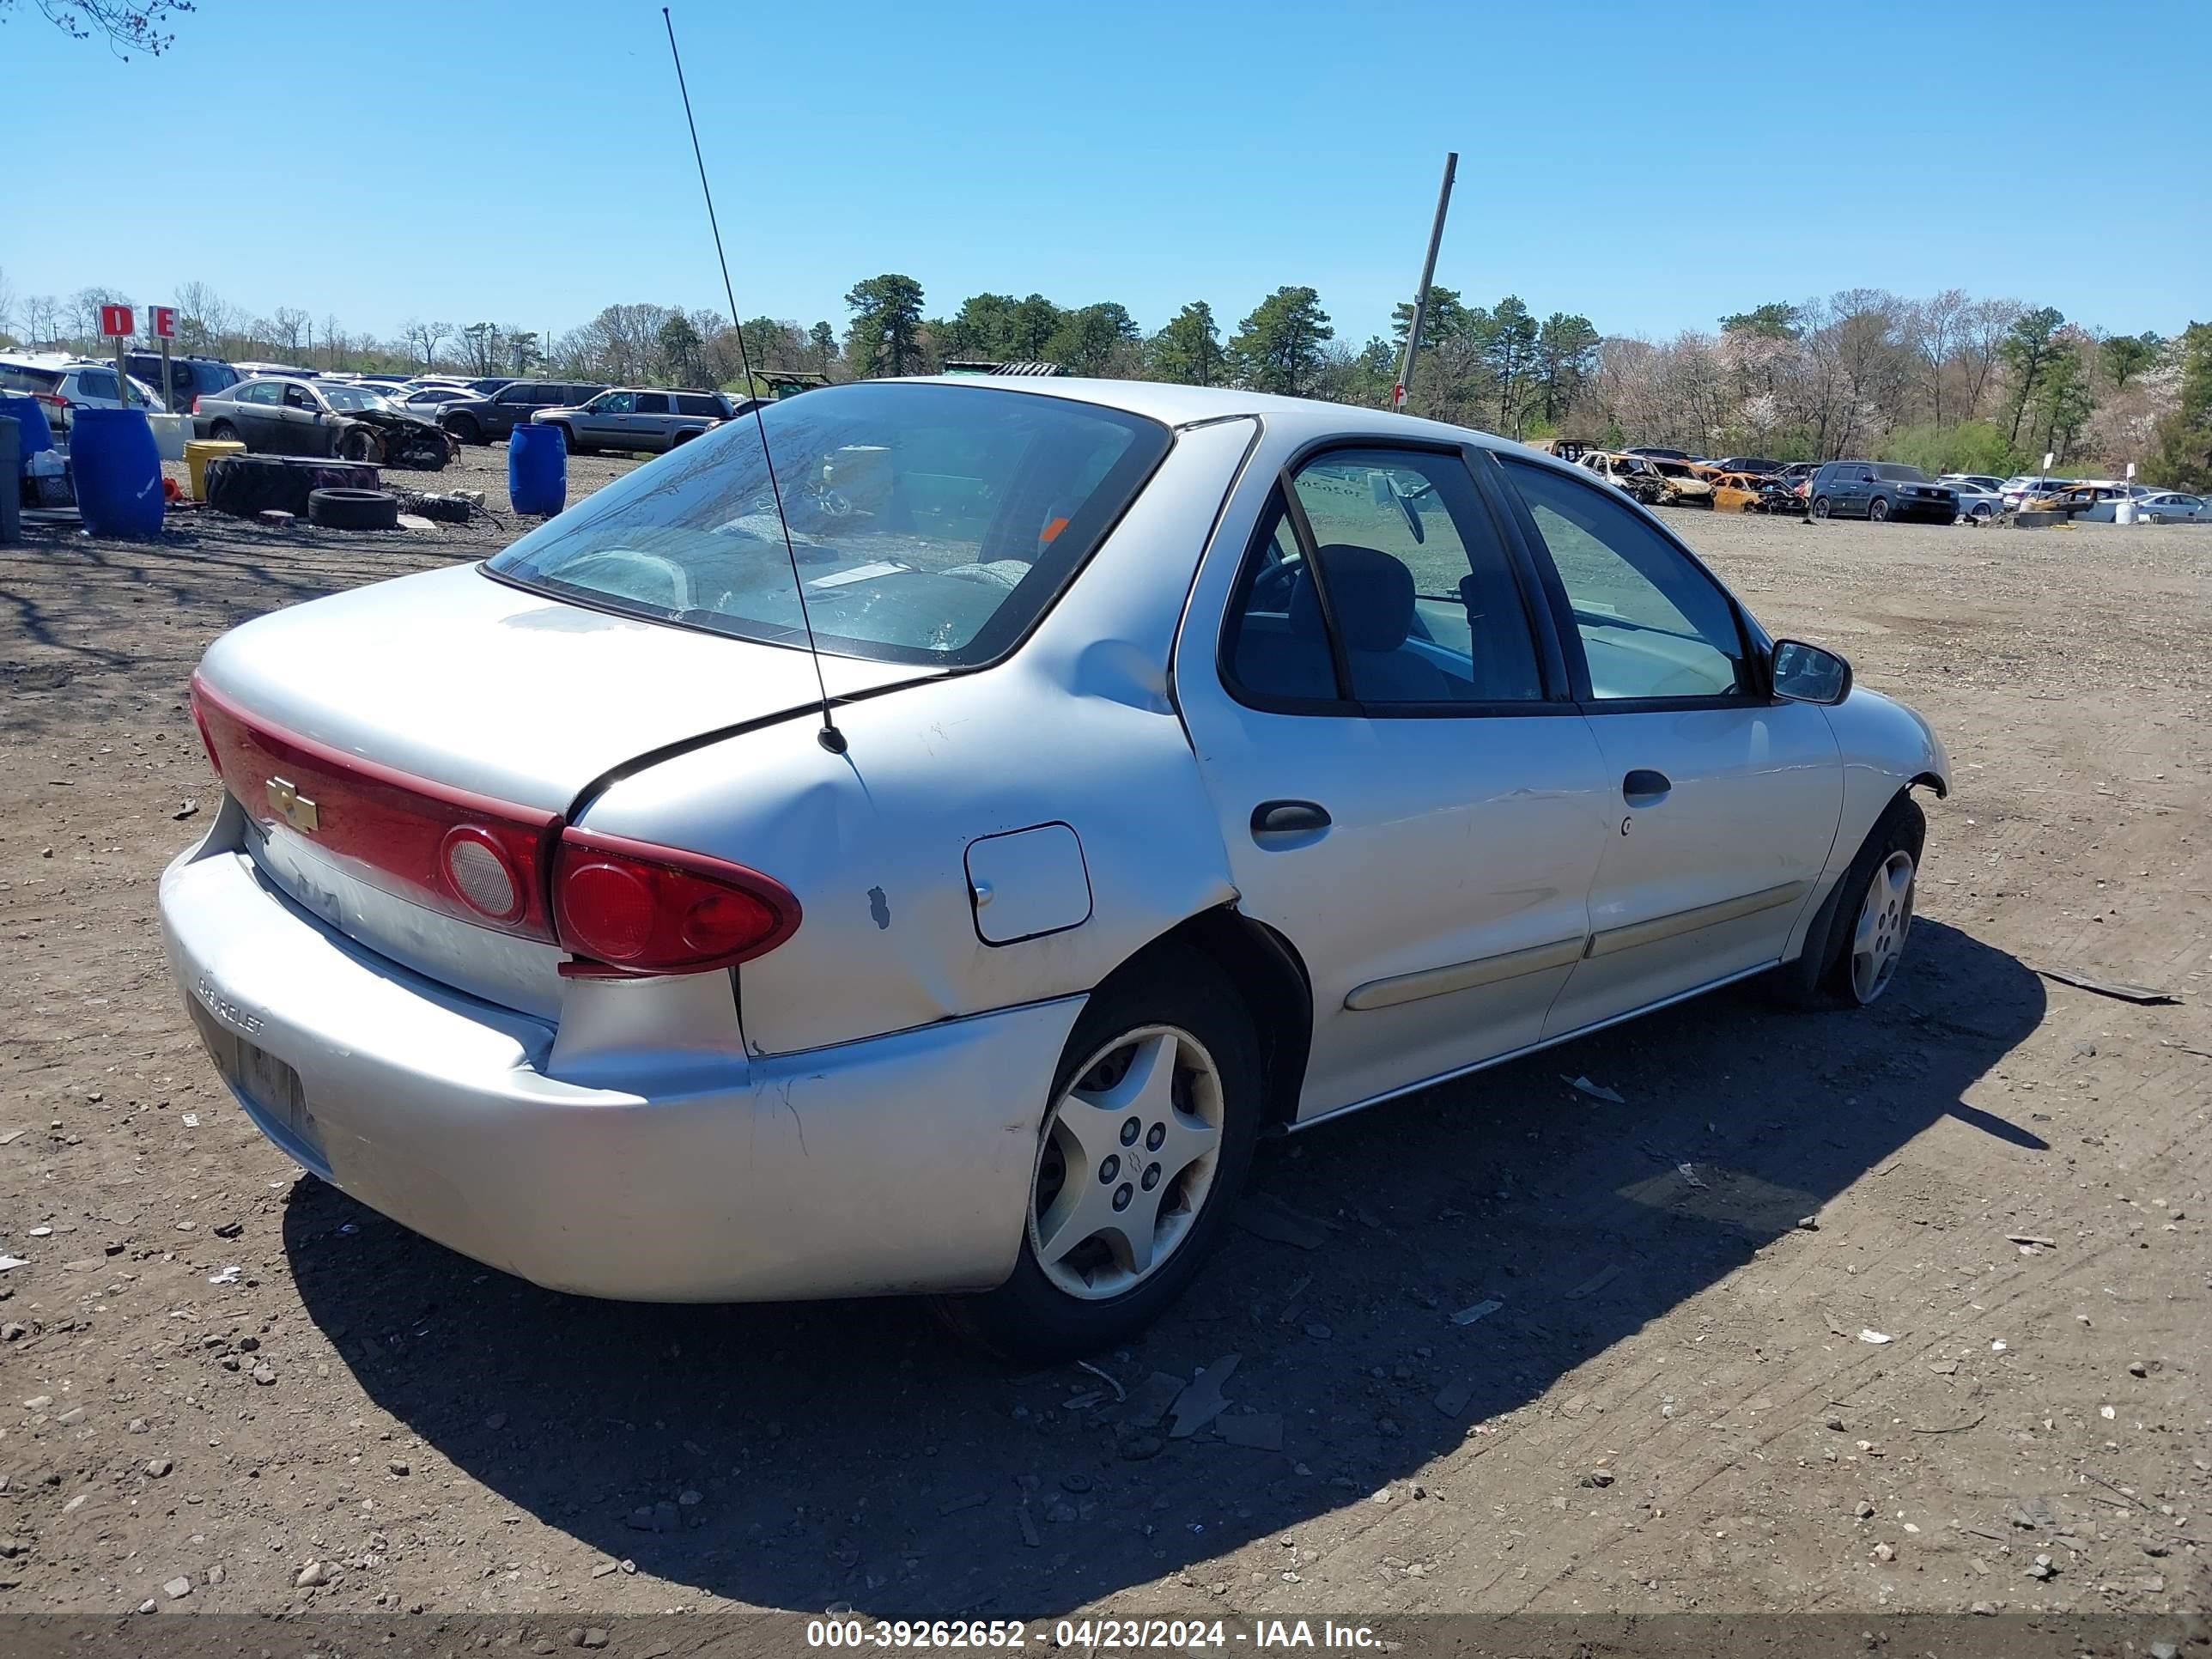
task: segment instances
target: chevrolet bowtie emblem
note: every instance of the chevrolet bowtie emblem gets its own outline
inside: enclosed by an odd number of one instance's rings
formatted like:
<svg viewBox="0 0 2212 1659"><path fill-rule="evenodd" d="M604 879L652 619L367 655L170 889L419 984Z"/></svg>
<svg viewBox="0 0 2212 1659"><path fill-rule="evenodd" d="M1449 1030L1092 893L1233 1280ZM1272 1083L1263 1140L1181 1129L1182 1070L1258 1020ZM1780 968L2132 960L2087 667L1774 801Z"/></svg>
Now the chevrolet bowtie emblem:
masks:
<svg viewBox="0 0 2212 1659"><path fill-rule="evenodd" d="M267 785L268 799L277 815L295 830L304 834L313 834L319 826L318 808L314 801L300 794L291 781L280 778L270 778Z"/></svg>

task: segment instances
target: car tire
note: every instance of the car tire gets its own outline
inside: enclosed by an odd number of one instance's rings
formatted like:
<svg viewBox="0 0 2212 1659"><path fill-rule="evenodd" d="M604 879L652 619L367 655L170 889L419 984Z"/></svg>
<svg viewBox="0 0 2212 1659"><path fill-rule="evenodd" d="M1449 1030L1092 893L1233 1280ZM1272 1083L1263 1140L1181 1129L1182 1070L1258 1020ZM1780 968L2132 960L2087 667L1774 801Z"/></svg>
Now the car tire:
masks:
<svg viewBox="0 0 2212 1659"><path fill-rule="evenodd" d="M960 1336L1005 1360L1031 1364L1073 1358L1131 1340L1185 1291L1226 1232L1249 1164L1263 1108L1264 1076L1251 1012L1235 987L1208 957L1177 944L1146 953L1139 971L1119 973L1091 996L1067 1042L1040 1123L1018 1261L1008 1279L991 1292L937 1300L939 1317ZM1141 1205L1151 1219L1150 1265L1136 1266L1127 1234L1109 1238L1115 1216ZM1190 1160L1146 1188L1145 1180L1180 1152ZM1097 1204L1061 1204L1078 1180ZM1088 1223L1087 1207L1105 1224L1074 1237ZM1138 1079L1158 1079L1156 1089L1141 1089ZM1116 1094L1137 1087L1124 1103Z"/></svg>
<svg viewBox="0 0 2212 1659"><path fill-rule="evenodd" d="M1994 510L1984 504L1975 507L1970 514L1970 522L1977 527L1985 527L1994 517Z"/></svg>
<svg viewBox="0 0 2212 1659"><path fill-rule="evenodd" d="M459 442L469 445L482 445L487 441L482 423L472 415L459 414L449 417L443 423L443 428Z"/></svg>
<svg viewBox="0 0 2212 1659"><path fill-rule="evenodd" d="M572 427L565 422L546 422L562 435L565 453L576 454L584 453L577 443Z"/></svg>
<svg viewBox="0 0 2212 1659"><path fill-rule="evenodd" d="M1826 495L1814 497L1811 506L1811 516L1816 520L1827 520L1832 515L1832 503Z"/></svg>
<svg viewBox="0 0 2212 1659"><path fill-rule="evenodd" d="M1876 495L1868 504L1867 517L1870 522L1879 523L1887 521L1891 514L1887 499Z"/></svg>
<svg viewBox="0 0 2212 1659"><path fill-rule="evenodd" d="M212 423L210 430L211 441L228 442L241 441L238 428L231 422L218 420Z"/></svg>
<svg viewBox="0 0 2212 1659"><path fill-rule="evenodd" d="M336 451L340 459L357 464L373 463L377 459L380 448L374 434L365 428L354 426L339 435Z"/></svg>
<svg viewBox="0 0 2212 1659"><path fill-rule="evenodd" d="M310 523L319 527L349 531L379 531L397 529L399 508L398 500L392 493L379 490L334 487L313 489L308 496L308 516Z"/></svg>
<svg viewBox="0 0 2212 1659"><path fill-rule="evenodd" d="M1887 807L1808 929L1804 951L1797 959L1780 965L1769 978L1769 988L1785 1006L1810 1010L1863 1006L1878 999L1893 981L1912 921L1912 894L1927 831L1924 814L1909 791L1901 791ZM1877 882L1886 885L1869 939L1858 938L1875 900ZM1879 942L1889 947L1878 952L1869 949Z"/></svg>

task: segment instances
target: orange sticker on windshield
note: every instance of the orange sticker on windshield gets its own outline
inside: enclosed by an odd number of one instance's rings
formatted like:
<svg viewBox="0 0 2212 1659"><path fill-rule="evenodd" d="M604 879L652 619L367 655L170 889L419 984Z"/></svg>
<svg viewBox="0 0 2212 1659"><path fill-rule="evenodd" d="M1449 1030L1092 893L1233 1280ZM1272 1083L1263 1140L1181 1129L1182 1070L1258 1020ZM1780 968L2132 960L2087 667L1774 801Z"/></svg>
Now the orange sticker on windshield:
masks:
<svg viewBox="0 0 2212 1659"><path fill-rule="evenodd" d="M1039 538L1042 543L1050 544L1066 527L1069 521L1066 516L1059 516L1049 520L1041 532Z"/></svg>

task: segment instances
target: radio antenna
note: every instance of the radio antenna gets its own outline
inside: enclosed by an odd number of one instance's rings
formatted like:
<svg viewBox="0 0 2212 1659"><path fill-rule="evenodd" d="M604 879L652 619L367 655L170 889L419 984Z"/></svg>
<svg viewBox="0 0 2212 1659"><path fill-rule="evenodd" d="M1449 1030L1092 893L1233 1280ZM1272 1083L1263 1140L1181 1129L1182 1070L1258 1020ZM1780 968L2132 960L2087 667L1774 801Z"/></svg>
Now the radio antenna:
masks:
<svg viewBox="0 0 2212 1659"><path fill-rule="evenodd" d="M752 370L729 272L669 9L661 8L678 79L734 330L738 336L740 358L777 515L794 582L809 652L817 676L822 727L817 738L823 750L840 756L847 751L848 740L834 723L831 703L808 611L799 563L775 468L759 399L753 396Z"/></svg>

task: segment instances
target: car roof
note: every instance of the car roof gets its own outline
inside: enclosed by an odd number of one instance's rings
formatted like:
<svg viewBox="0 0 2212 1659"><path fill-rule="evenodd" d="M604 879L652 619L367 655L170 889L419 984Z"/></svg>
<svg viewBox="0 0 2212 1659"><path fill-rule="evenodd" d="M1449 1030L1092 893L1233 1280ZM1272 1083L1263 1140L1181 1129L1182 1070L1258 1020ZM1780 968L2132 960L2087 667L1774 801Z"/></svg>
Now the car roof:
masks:
<svg viewBox="0 0 2212 1659"><path fill-rule="evenodd" d="M1261 416L1279 428L1328 436L1347 432L1478 445L1537 457L1560 465L1542 451L1474 428L1350 404L1227 388L1189 386L1176 383L1049 376L902 376L899 383L977 388L1061 398L1117 409L1179 428L1246 416Z"/></svg>

